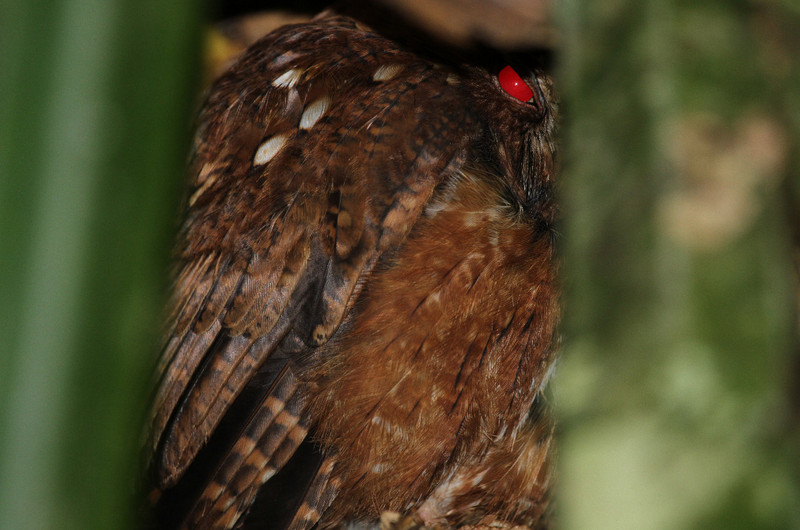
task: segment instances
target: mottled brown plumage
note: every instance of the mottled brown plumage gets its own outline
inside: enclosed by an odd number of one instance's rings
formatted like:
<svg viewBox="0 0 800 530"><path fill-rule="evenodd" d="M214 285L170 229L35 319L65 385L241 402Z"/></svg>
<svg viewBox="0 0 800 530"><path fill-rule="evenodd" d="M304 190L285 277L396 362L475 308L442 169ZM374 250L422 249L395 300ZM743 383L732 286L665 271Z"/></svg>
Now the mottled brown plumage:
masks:
<svg viewBox="0 0 800 530"><path fill-rule="evenodd" d="M152 497L160 527L332 528L353 521L377 524L382 511L398 511L431 526L479 525L498 520L508 525L542 526L548 498L551 429L538 400L552 363L558 309L553 260L554 111L550 81L539 72L525 77L535 96L527 103L512 98L498 84L495 72L469 65L445 66L433 63L343 16L325 15L307 24L283 27L257 43L212 87L200 118L192 164L193 186L178 247L178 262L166 343L160 360L150 428L150 468L155 486Z"/></svg>

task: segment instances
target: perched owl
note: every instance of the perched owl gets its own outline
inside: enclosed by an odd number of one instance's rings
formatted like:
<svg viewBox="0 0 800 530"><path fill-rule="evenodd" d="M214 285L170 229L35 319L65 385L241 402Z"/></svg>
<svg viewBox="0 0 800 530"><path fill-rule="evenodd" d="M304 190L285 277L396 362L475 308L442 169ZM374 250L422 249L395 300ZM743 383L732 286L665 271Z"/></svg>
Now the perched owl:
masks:
<svg viewBox="0 0 800 530"><path fill-rule="evenodd" d="M553 363L558 309L554 265L555 107L550 79L519 64L494 70L467 64L435 62L346 17L325 13L309 23L285 26L256 42L211 88L200 116L191 168L192 187L177 248L177 266L165 344L157 369L147 450L155 526L163 528L330 528L377 525L382 514L398 512L428 527L546 526L552 430L539 399Z"/></svg>

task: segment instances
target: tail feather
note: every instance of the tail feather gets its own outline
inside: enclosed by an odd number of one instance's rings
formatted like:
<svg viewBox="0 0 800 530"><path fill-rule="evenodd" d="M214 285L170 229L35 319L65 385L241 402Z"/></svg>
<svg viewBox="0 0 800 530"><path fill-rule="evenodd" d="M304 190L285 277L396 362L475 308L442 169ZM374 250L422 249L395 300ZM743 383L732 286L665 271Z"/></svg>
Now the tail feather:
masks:
<svg viewBox="0 0 800 530"><path fill-rule="evenodd" d="M332 476L336 463L335 457L328 457L322 462L301 503L288 526L288 530L307 530L317 523L335 498L341 484L338 479Z"/></svg>
<svg viewBox="0 0 800 530"><path fill-rule="evenodd" d="M302 396L299 392L299 383L287 365L278 376L273 386L263 397L235 443L224 456L188 517L189 527L196 527L202 519L215 520L231 520L234 524L246 509L262 482L266 481L276 470L269 465L271 453L283 442L292 426L297 425L299 410L302 406ZM236 513L230 516L232 507ZM280 466L284 462L275 462ZM220 526L227 529L232 526Z"/></svg>

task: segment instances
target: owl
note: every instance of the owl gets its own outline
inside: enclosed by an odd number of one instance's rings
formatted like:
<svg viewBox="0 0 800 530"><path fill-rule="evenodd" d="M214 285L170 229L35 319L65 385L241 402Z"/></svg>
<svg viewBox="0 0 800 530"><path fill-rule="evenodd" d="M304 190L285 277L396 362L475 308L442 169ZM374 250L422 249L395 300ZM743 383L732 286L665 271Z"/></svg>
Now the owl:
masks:
<svg viewBox="0 0 800 530"><path fill-rule="evenodd" d="M375 527L397 512L414 524L438 528L545 527L551 477L552 428L541 397L553 364L559 315L554 253L556 104L551 79L523 64L495 68L440 60L389 39L350 18L328 12L307 23L282 27L255 43L212 85L200 114L190 167L191 187L176 249L176 267L164 345L156 370L146 452L155 527L203 529Z"/></svg>

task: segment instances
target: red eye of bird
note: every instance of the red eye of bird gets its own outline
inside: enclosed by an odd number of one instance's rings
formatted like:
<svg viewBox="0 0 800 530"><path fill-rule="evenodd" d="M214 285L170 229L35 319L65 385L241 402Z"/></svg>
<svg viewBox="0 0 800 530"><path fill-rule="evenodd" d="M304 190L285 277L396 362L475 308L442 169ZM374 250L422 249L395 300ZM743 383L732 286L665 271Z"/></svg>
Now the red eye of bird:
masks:
<svg viewBox="0 0 800 530"><path fill-rule="evenodd" d="M533 91L520 76L511 66L506 66L498 73L498 81L502 89L511 96L523 102L529 102L533 97Z"/></svg>

